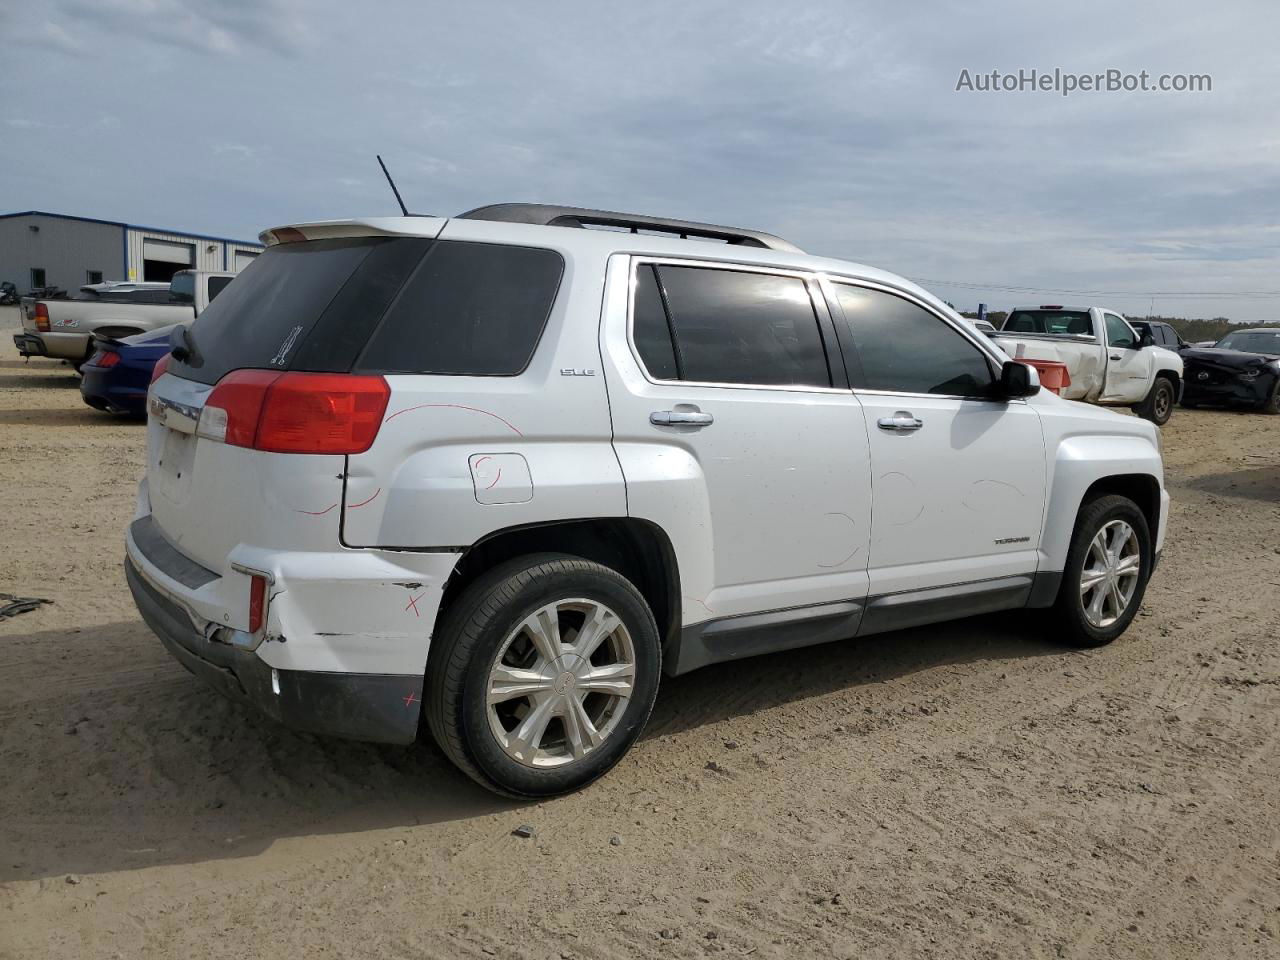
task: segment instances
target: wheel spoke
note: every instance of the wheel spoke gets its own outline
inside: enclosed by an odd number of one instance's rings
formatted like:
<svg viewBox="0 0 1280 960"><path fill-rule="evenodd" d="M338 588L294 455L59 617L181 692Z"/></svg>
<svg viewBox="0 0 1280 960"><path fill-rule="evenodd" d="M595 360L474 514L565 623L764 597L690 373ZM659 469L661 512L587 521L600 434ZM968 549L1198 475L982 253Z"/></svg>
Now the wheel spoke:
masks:
<svg viewBox="0 0 1280 960"><path fill-rule="evenodd" d="M1132 530L1127 524L1119 523L1113 529L1113 534L1108 551L1110 566L1114 567L1119 561L1123 551L1132 536Z"/></svg>
<svg viewBox="0 0 1280 960"><path fill-rule="evenodd" d="M573 652L583 659L588 661L603 641L617 629L621 622L613 612L602 605L596 604L586 618L572 645Z"/></svg>
<svg viewBox="0 0 1280 960"><path fill-rule="evenodd" d="M530 711L508 736L508 749L517 759L527 763L532 762L540 746L550 720L555 714L556 698L552 697L536 698Z"/></svg>
<svg viewBox="0 0 1280 960"><path fill-rule="evenodd" d="M621 697L629 697L633 687L635 671L634 664L628 663L616 663L591 669L576 680L575 686L579 691L605 693Z"/></svg>
<svg viewBox="0 0 1280 960"><path fill-rule="evenodd" d="M1118 576L1136 576L1140 568L1140 557L1135 554L1123 558L1118 562L1115 571Z"/></svg>
<svg viewBox="0 0 1280 960"><path fill-rule="evenodd" d="M587 751L599 745L602 741L602 737L588 715L581 697L577 695L570 695L567 699L567 707L562 718L568 743L575 758L579 758L585 755Z"/></svg>
<svg viewBox="0 0 1280 960"><path fill-rule="evenodd" d="M1088 609L1090 619L1096 624L1100 624L1104 614L1103 612L1105 601L1108 595L1108 590L1105 585L1099 585L1094 591Z"/></svg>
<svg viewBox="0 0 1280 960"><path fill-rule="evenodd" d="M521 628L529 637L542 661L549 664L562 654L557 604L550 604L538 610L523 622Z"/></svg>
<svg viewBox="0 0 1280 960"><path fill-rule="evenodd" d="M1114 605L1114 610L1113 617L1117 618L1124 612L1127 602L1120 588L1118 580L1113 579L1110 584L1109 593Z"/></svg>
<svg viewBox="0 0 1280 960"><path fill-rule="evenodd" d="M1087 594L1092 589L1105 580L1107 575L1105 569L1091 568L1083 571L1081 578L1081 595Z"/></svg>
<svg viewBox="0 0 1280 960"><path fill-rule="evenodd" d="M519 697L524 697L549 692L552 688L554 682L537 671L498 664L491 673L488 703L492 705Z"/></svg>

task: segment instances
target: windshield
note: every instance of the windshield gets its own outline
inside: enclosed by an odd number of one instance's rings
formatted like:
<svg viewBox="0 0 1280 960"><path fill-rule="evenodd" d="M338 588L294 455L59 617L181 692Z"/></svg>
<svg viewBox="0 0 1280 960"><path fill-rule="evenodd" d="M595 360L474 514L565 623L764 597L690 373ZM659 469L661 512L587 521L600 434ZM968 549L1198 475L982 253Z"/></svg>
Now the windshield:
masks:
<svg viewBox="0 0 1280 960"><path fill-rule="evenodd" d="M1019 332L1058 335L1077 335L1090 336L1094 334L1092 320L1088 311L1040 310L1015 310L1007 318L1002 329L1007 332Z"/></svg>
<svg viewBox="0 0 1280 960"><path fill-rule="evenodd" d="M1230 333L1214 346L1221 349L1229 349L1238 351L1276 355L1280 355L1280 329L1272 331L1255 331Z"/></svg>

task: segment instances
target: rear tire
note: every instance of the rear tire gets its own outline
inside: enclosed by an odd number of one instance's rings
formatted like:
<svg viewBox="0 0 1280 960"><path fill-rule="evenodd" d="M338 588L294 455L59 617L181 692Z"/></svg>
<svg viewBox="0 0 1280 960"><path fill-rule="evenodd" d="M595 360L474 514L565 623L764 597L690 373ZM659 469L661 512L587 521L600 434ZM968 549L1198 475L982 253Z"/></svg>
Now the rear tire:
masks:
<svg viewBox="0 0 1280 960"><path fill-rule="evenodd" d="M617 763L641 734L656 698L661 668L661 647L654 616L637 588L613 568L567 555L542 554L517 558L494 568L467 587L441 618L430 652L424 693L426 718L434 738L456 767L493 792L517 798L547 797L576 790L599 778Z"/></svg>
<svg viewBox="0 0 1280 960"><path fill-rule="evenodd" d="M1132 409L1139 416L1161 426L1168 422L1172 414L1176 399L1176 387L1172 380L1164 376L1158 376L1144 401Z"/></svg>
<svg viewBox="0 0 1280 960"><path fill-rule="evenodd" d="M1109 644L1124 632L1138 612L1151 573L1153 558L1151 537L1145 514L1131 499L1117 495L1104 495L1082 506L1074 530L1058 594L1051 615L1060 639L1071 646L1088 648Z"/></svg>

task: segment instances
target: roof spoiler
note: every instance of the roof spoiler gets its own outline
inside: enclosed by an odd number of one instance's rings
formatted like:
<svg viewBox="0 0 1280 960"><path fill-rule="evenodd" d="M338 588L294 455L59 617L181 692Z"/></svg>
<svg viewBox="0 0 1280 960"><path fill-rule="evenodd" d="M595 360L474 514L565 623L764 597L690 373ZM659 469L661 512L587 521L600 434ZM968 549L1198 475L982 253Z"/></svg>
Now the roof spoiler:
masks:
<svg viewBox="0 0 1280 960"><path fill-rule="evenodd" d="M484 206L459 214L457 218L579 228L602 227L622 228L633 233L644 232L719 241L729 244L764 248L795 253L804 252L784 239L764 232L719 225L584 208L528 203L503 203Z"/></svg>

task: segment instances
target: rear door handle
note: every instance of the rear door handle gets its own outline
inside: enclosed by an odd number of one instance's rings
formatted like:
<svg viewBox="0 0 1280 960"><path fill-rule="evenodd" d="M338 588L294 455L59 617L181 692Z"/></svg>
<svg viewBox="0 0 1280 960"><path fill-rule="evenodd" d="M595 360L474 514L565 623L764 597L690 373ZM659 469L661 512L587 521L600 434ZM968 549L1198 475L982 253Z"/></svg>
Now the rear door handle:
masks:
<svg viewBox="0 0 1280 960"><path fill-rule="evenodd" d="M651 424L662 426L705 426L714 423L714 418L711 413L696 411L675 410L653 411L649 418Z"/></svg>
<svg viewBox="0 0 1280 960"><path fill-rule="evenodd" d="M878 420L878 427L883 430L894 432L912 432L919 429L923 426L923 421L907 412L900 411L891 417L883 417Z"/></svg>

